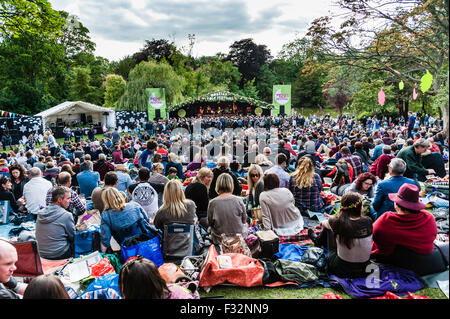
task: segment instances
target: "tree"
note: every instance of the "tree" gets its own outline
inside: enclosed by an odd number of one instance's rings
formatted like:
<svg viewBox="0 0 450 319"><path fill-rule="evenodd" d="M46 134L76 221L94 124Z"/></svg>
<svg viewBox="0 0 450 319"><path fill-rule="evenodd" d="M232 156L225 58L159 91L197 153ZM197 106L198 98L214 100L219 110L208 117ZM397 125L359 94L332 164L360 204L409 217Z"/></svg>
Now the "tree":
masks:
<svg viewBox="0 0 450 319"><path fill-rule="evenodd" d="M171 43L167 40L163 39L157 39L159 40L152 39L151 41L147 40L145 42L144 48L140 51L134 54L133 57L137 64L143 61L148 61L149 58L157 61L158 62L164 58L168 61L169 56L176 51L176 47Z"/></svg>
<svg viewBox="0 0 450 319"><path fill-rule="evenodd" d="M79 54L93 54L95 50L95 43L91 41L91 39L89 35L90 31L80 22L76 16L71 15L67 12L63 11L60 11L61 16L65 19L65 24L63 25L61 35L57 38L57 42L62 44L66 49L66 53L69 58L75 56Z"/></svg>
<svg viewBox="0 0 450 319"><path fill-rule="evenodd" d="M317 108L321 109L325 104L325 99L322 93L324 78L324 68L318 61L309 61L298 71L296 79L292 85L292 100L293 106L300 108L301 107L316 109Z"/></svg>
<svg viewBox="0 0 450 319"><path fill-rule="evenodd" d="M32 34L55 39L60 35L62 27L65 21L59 12L52 9L50 3L45 0L3 0L0 4L0 33L7 37L18 37L25 34Z"/></svg>
<svg viewBox="0 0 450 319"><path fill-rule="evenodd" d="M165 62L147 61L149 62L142 62L134 67L130 72L125 92L118 103L118 109L125 110L147 111L147 97L145 91L146 88L165 88L166 98L166 104L169 105L181 102L183 99L182 91L185 85L185 79L177 74L169 64Z"/></svg>
<svg viewBox="0 0 450 319"><path fill-rule="evenodd" d="M92 99L95 98L95 87L90 85L91 77L91 72L89 68L75 67L72 71L70 86L70 90L69 97L72 101L84 101L92 103Z"/></svg>
<svg viewBox="0 0 450 319"><path fill-rule="evenodd" d="M112 73L120 75L126 80L128 80L128 77L131 70L136 66L136 62L134 58L131 56L127 56L117 62L112 62Z"/></svg>
<svg viewBox="0 0 450 319"><path fill-rule="evenodd" d="M242 76L240 86L242 89L245 83L254 79L257 77L259 69L272 58L269 51L265 45L258 45L254 43L252 39L249 38L234 42L230 47L230 50L228 55L224 61L231 61L238 69Z"/></svg>
<svg viewBox="0 0 450 319"><path fill-rule="evenodd" d="M242 75L240 73L237 67L233 65L230 61L221 61L220 57L214 56L216 57L202 57L203 59L198 63L203 63L203 67L207 76L210 78L210 83L217 87L223 87L223 89L232 92L237 92Z"/></svg>
<svg viewBox="0 0 450 319"><path fill-rule="evenodd" d="M388 2L379 0L337 0L338 5L347 13L345 21L336 29L331 26L332 19L328 17L322 17L314 21L306 34L311 38L314 48L334 57L334 62L351 65L356 61L374 62L371 66L373 72L380 72L387 73L396 78L398 82L402 81L411 88L419 85L421 76L416 73L425 74L427 69L433 76L434 80L431 89L424 93L431 96L435 96L444 84L442 78L443 68L448 68L449 36L449 0L424 0L392 1ZM440 106L444 119L444 134L449 135L449 107L446 103ZM362 62L358 67L365 67ZM344 56L343 52L350 53Z"/></svg>
<svg viewBox="0 0 450 319"><path fill-rule="evenodd" d="M104 102L103 107L115 107L124 93L126 88L126 82L122 76L114 74L109 74L106 78L106 84Z"/></svg>

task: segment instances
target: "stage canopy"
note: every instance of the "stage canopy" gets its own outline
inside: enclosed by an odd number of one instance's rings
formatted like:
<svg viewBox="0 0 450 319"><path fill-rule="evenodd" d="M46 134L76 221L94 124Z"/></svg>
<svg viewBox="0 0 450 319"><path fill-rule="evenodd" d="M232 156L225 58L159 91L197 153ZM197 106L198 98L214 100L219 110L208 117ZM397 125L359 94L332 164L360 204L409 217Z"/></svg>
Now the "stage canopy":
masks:
<svg viewBox="0 0 450 319"><path fill-rule="evenodd" d="M115 111L111 108L106 108L82 101L67 101L35 115L42 117L44 127L55 125L59 125L62 123L65 125L71 125L72 123L91 124L96 125L100 124L109 127L115 127Z"/></svg>
<svg viewBox="0 0 450 319"><path fill-rule="evenodd" d="M189 99L181 103L167 107L172 117L173 116L185 116L210 115L220 115L259 114L269 115L273 105L266 102L226 91L218 91L203 95L199 97Z"/></svg>

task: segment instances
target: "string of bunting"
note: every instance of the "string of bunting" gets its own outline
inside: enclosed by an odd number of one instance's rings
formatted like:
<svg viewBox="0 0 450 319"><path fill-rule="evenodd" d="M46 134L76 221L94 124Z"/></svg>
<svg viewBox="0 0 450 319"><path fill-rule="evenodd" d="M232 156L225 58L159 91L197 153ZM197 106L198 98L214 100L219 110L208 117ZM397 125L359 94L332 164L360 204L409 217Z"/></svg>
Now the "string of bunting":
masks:
<svg viewBox="0 0 450 319"><path fill-rule="evenodd" d="M20 114L15 113L2 110L1 109L0 114L1 114L0 117L4 117L13 118L13 120L16 116L19 117L28 117L28 116Z"/></svg>

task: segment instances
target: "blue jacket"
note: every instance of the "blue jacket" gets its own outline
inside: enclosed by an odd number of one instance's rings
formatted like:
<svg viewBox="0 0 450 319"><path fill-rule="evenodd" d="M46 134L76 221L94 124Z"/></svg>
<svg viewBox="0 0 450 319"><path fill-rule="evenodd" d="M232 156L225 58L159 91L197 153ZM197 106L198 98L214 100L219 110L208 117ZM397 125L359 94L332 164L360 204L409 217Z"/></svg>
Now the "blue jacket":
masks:
<svg viewBox="0 0 450 319"><path fill-rule="evenodd" d="M92 192L95 188L99 186L100 180L100 175L97 171L84 170L76 175L77 180L80 188L80 194L84 194L85 198L91 197Z"/></svg>
<svg viewBox="0 0 450 319"><path fill-rule="evenodd" d="M420 185L413 180L402 176L394 176L389 179L378 183L376 190L375 196L372 202L372 208L377 212L376 218L378 218L384 213L388 211L395 211L394 203L389 199L388 194L391 193L397 193L400 187L405 183L416 185L420 188Z"/></svg>
<svg viewBox="0 0 450 319"><path fill-rule="evenodd" d="M383 151L384 144L380 144L380 145L375 146L371 159L374 161L379 157L382 155Z"/></svg>

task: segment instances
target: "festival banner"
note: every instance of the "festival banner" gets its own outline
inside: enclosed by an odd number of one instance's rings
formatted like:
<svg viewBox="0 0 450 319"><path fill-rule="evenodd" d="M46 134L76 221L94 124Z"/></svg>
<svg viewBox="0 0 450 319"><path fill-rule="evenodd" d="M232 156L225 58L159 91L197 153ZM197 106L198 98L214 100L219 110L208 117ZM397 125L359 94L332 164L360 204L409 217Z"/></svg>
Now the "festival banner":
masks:
<svg viewBox="0 0 450 319"><path fill-rule="evenodd" d="M165 92L165 88L147 88L146 90L148 105L148 116L149 120L154 120L152 119L159 118L166 119L166 105Z"/></svg>
<svg viewBox="0 0 450 319"><path fill-rule="evenodd" d="M286 115L291 115L291 85L274 85L273 88L273 105L274 107L272 113L273 116L278 116L279 114Z"/></svg>

